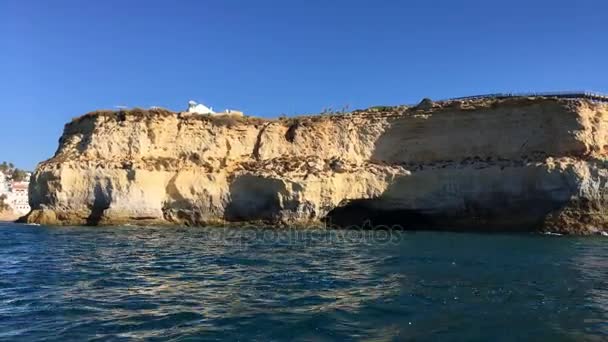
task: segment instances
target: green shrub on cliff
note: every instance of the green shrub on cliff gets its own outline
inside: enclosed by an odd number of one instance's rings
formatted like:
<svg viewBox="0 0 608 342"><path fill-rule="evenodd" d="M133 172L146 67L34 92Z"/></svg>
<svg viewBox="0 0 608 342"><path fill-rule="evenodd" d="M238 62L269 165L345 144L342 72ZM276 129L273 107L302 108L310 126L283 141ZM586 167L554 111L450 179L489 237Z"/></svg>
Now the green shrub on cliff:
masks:
<svg viewBox="0 0 608 342"><path fill-rule="evenodd" d="M12 174L12 180L18 182L24 181L26 179L27 175L27 173L23 170L18 169L14 169L13 173Z"/></svg>
<svg viewBox="0 0 608 342"><path fill-rule="evenodd" d="M245 121L243 120L239 120L242 118L230 115L220 115L218 116L210 116L212 122L218 126L225 126L229 128L231 128L239 124L239 123Z"/></svg>
<svg viewBox="0 0 608 342"><path fill-rule="evenodd" d="M206 114L201 115L195 115L187 116L188 120L199 120L208 121L219 127L224 126L230 128L235 126L239 124L245 124L258 126L272 121L273 120L262 118L249 116L245 116L229 114L216 114L212 115Z"/></svg>
<svg viewBox="0 0 608 342"><path fill-rule="evenodd" d="M14 181L18 182L23 181L25 180L27 176L27 172L18 168L15 167L13 163L8 163L4 160L0 165L0 172L4 173L8 178Z"/></svg>
<svg viewBox="0 0 608 342"><path fill-rule="evenodd" d="M6 195L2 194L4 195L0 195L0 212L9 210L10 208L10 207L6 202L7 198Z"/></svg>
<svg viewBox="0 0 608 342"><path fill-rule="evenodd" d="M379 112L389 112L393 110L393 107L389 106L373 106L375 107L370 107L369 110Z"/></svg>
<svg viewBox="0 0 608 342"><path fill-rule="evenodd" d="M8 174L10 170L11 170L15 167L14 166L12 163L8 163L5 161L3 161L0 165L0 171L6 174Z"/></svg>
<svg viewBox="0 0 608 342"><path fill-rule="evenodd" d="M166 109L158 107L159 108L145 109L136 107L131 109L122 109L117 111L113 110L98 110L91 112L85 114L81 116L72 118L71 123L77 123L87 118L105 117L116 118L123 121L127 118L127 116L131 117L140 118L146 118L156 116L161 116L176 115L176 113Z"/></svg>

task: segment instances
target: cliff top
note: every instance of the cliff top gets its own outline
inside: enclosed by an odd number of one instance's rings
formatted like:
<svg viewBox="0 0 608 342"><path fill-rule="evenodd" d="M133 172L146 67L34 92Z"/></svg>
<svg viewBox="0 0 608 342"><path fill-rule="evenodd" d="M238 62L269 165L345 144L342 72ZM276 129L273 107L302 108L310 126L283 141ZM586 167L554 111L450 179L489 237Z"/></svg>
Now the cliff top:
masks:
<svg viewBox="0 0 608 342"><path fill-rule="evenodd" d="M445 110L474 110L499 106L505 107L523 105L531 103L556 102L566 105L575 105L585 102L591 104L595 100L583 97L526 96L485 97L474 97L460 98L437 101L425 98L418 105L412 106L407 105L377 106L349 111L327 111L317 114L309 114L290 117L282 116L278 118L265 118L250 116L240 116L227 114L215 115L199 115L183 112L175 112L164 108L145 109L139 108L115 110L96 110L74 118L70 123L66 124L66 128L73 124L80 123L87 119L95 119L101 117L110 117L115 118L119 121L124 121L128 118L144 120L166 116L178 116L187 120L195 120L208 121L218 125L231 127L240 124L257 126L270 122L284 122L288 125L309 120L316 120L328 118L338 118L353 115L401 115L438 112Z"/></svg>

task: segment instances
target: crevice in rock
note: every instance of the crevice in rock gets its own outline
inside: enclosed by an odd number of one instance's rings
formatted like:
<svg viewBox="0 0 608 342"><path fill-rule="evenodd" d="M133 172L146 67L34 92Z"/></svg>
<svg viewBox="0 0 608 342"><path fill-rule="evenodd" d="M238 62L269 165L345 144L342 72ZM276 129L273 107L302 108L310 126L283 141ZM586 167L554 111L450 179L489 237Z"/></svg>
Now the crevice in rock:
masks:
<svg viewBox="0 0 608 342"><path fill-rule="evenodd" d="M290 126L285 134L285 138L288 142L293 143L295 139L297 130L300 126L300 124L298 121Z"/></svg>
<svg viewBox="0 0 608 342"><path fill-rule="evenodd" d="M98 225L102 219L104 215L105 210L109 208L111 200L104 192L100 184L96 184L94 191L94 203L90 209L90 213L86 220L86 225Z"/></svg>
<svg viewBox="0 0 608 342"><path fill-rule="evenodd" d="M262 127L259 132L253 149L253 156L256 160L260 160L260 151L262 136L266 129L271 123L267 123L262 126Z"/></svg>

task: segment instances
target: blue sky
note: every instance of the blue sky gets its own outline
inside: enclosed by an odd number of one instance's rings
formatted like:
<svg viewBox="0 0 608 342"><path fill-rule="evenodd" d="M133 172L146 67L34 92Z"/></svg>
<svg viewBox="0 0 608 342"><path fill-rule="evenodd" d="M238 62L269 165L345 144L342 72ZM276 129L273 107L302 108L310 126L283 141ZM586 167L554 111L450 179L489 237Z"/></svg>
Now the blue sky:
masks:
<svg viewBox="0 0 608 342"><path fill-rule="evenodd" d="M608 20L608 1L553 0L531 1L401 1L315 0L133 1L129 0L65 1L0 0L0 160L12 161L21 167L33 169L37 163L52 156L65 123L74 117L92 110L120 105L145 107L156 105L176 110L183 109L190 98L218 108L236 108L253 115L273 117L284 113L289 115L318 112L327 107L336 108L415 103L424 97L441 98L488 92L584 89L608 92Z"/></svg>

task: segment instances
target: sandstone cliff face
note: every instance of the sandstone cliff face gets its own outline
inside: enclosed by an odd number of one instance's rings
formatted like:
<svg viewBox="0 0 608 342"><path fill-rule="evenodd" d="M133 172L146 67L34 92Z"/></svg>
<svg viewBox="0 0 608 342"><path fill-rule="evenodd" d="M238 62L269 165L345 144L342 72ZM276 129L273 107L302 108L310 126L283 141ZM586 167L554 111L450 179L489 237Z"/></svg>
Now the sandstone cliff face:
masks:
<svg viewBox="0 0 608 342"><path fill-rule="evenodd" d="M20 215L9 209L8 210L4 210L0 209L0 222L13 222L19 219Z"/></svg>
<svg viewBox="0 0 608 342"><path fill-rule="evenodd" d="M26 217L29 222L52 224L105 224L136 223L205 225L227 222L264 222L274 224L315 224L321 222L342 226L359 225L396 225L405 228L504 230L545 230L585 234L608 229L608 105L582 100L561 100L545 98L515 98L504 100L457 101L437 104L425 109L398 107L374 109L339 115L308 117L277 121L191 116L162 111L137 111L125 113L93 113L67 124L56 155L38 166L30 186L32 212Z"/></svg>

